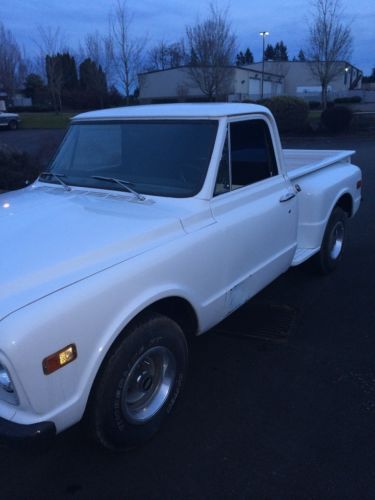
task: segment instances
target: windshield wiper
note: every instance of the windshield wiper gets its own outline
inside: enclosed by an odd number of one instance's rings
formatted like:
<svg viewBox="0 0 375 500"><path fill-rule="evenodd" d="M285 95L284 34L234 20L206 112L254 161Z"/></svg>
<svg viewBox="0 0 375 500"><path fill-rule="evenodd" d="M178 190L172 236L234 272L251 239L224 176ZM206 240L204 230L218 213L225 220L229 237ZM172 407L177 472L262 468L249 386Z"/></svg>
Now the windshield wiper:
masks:
<svg viewBox="0 0 375 500"><path fill-rule="evenodd" d="M143 201L147 198L140 194L129 186L129 184L134 184L128 181L115 178L111 177L99 176L92 176L90 177L94 179L108 181L116 183L123 187L130 192L135 195L138 200Z"/></svg>
<svg viewBox="0 0 375 500"><path fill-rule="evenodd" d="M42 176L51 176L57 180L64 188L67 191L71 191L71 187L64 182L61 178L62 177L67 177L63 174L56 174L52 172L45 171L40 174L39 177Z"/></svg>

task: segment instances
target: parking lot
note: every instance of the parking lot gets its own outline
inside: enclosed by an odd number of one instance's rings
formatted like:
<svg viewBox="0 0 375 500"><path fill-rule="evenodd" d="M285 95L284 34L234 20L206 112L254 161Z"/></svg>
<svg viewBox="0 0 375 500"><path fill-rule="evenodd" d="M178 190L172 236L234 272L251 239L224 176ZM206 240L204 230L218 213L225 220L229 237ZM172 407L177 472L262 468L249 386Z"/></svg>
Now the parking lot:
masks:
<svg viewBox="0 0 375 500"><path fill-rule="evenodd" d="M105 452L86 440L82 428L78 426L58 436L50 449L0 447L1 477L1 498L123 498L162 499L175 498L333 499L374 498L375 484L375 306L375 164L375 140L370 137L334 137L284 138L284 147L327 149L357 149L357 154L351 160L363 169L363 203L359 213L349 224L349 238L343 261L335 273L326 277L317 276L306 266L292 269L269 286L225 323L192 342L189 378L183 395L170 419L159 434L143 448L123 454ZM15 132L0 132L0 141L46 158L62 137L62 131L21 131Z"/></svg>

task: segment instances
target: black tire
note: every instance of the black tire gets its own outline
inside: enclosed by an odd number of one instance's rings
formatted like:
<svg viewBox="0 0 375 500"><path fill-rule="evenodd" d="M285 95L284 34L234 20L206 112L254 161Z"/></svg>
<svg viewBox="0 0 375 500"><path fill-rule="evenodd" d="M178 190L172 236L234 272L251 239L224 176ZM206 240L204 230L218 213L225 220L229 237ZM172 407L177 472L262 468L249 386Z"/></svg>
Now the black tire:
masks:
<svg viewBox="0 0 375 500"><path fill-rule="evenodd" d="M178 324L163 315L147 314L130 324L123 339L110 351L97 377L89 402L87 410L88 425L92 437L104 447L114 450L126 450L140 445L152 437L159 429L165 418L171 411L183 385L186 377L188 361L188 350L185 336Z"/></svg>
<svg viewBox="0 0 375 500"><path fill-rule="evenodd" d="M8 124L8 128L11 130L17 130L18 126L18 122L15 120L11 120Z"/></svg>
<svg viewBox="0 0 375 500"><path fill-rule="evenodd" d="M343 209L337 206L333 210L326 227L320 251L314 258L314 263L317 270L322 274L328 274L335 270L340 261L341 261L345 246L346 240L347 214Z"/></svg>

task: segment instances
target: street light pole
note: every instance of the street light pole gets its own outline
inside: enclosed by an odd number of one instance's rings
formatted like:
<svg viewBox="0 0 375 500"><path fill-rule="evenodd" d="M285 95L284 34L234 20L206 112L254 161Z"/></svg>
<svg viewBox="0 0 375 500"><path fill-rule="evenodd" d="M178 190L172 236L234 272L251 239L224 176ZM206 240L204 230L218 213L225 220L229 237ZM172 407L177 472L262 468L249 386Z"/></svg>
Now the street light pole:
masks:
<svg viewBox="0 0 375 500"><path fill-rule="evenodd" d="M269 32L265 31L263 31L259 33L262 38L263 43L262 46L263 47L262 54L262 65L261 84L261 97L263 100L263 94L264 76L264 70L265 56L264 57L265 50L265 37L269 35Z"/></svg>

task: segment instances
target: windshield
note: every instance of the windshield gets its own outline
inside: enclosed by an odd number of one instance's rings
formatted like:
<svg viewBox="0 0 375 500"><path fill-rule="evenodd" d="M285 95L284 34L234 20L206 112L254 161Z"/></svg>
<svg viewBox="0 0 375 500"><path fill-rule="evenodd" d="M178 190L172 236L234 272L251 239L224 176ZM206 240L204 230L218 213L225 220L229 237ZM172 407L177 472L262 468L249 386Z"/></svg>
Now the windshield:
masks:
<svg viewBox="0 0 375 500"><path fill-rule="evenodd" d="M53 174L63 176L65 182L70 185L109 189L109 183L93 176L119 179L127 183L138 193L161 196L188 197L197 194L202 187L211 157L217 130L217 120L183 121L168 120L161 121L145 121L78 123L71 126L50 168ZM125 190L119 183L111 183L110 189ZM43 182L57 182L54 176L39 179Z"/></svg>

